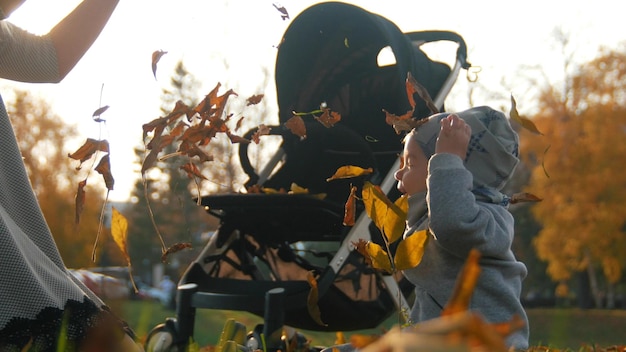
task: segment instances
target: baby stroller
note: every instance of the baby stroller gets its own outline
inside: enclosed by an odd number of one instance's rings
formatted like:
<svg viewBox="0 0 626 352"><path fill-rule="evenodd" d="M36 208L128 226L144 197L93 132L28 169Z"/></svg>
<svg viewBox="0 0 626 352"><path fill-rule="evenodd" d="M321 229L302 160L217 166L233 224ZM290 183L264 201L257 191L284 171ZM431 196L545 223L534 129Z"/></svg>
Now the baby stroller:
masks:
<svg viewBox="0 0 626 352"><path fill-rule="evenodd" d="M397 198L393 176L402 147L401 138L385 121L384 109L399 116L412 109L406 95L405 81L409 72L429 93L436 105L441 108L461 69L468 67L464 39L454 32L436 31L403 33L389 20L355 6L338 2L328 2L311 6L294 19L286 31L278 51L275 72L280 125L271 127L271 133L281 137L282 143L279 150L264 169L257 173L251 165L246 144L239 145L240 162L249 179L246 185L288 190L295 184L308 190L308 194L267 194L255 193L202 196L201 203L209 213L220 219L220 227L183 275L178 285L176 315L153 329L146 342L147 350L163 351L180 350L193 338L196 308L247 311L264 318L264 324L249 335L246 343L250 349L286 350L279 340L267 341L261 349L258 340L272 336L285 325L293 328L320 331L351 331L376 327L395 312L410 310L405 298L412 288L401 276L385 275L370 268L351 245L359 239L382 242L381 235L361 207L357 207L357 221L353 227L343 226L344 206L352 185L362 185L365 179L380 186L392 199ZM328 128L311 116L303 116L307 132L304 140L284 126L294 113L318 110L322 103L342 116L340 122ZM432 41L451 41L458 44L455 67L428 59L419 46ZM372 174L356 178L326 181L338 168L347 164L375 170ZM311 272L317 286L319 317L310 315ZM416 95L415 117L422 117L432 114L425 102ZM386 50L392 51L395 62L388 65L378 64L379 55Z"/></svg>

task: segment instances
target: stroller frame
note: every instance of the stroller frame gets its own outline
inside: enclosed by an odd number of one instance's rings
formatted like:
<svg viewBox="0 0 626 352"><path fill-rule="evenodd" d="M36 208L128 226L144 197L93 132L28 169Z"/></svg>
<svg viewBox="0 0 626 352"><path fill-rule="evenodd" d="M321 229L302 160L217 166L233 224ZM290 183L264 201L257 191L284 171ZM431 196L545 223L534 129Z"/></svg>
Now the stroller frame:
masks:
<svg viewBox="0 0 626 352"><path fill-rule="evenodd" d="M302 283L295 284L290 281L253 282L257 288L256 292L245 291L247 286L239 286L235 283L232 289L221 291L206 290L200 282L193 282L194 274L188 272L195 270L190 268L178 285L176 296L176 316L155 327L149 334L146 341L146 351L184 351L194 334L196 309L212 309L246 311L252 312L264 317L264 324L256 327L249 340L257 340L261 337L270 338L283 328L286 308L306 302L309 290L303 288ZM337 251L328 262L328 269L321 274L318 280L318 290L320 298L324 295L355 250L353 243L363 240L368 241L372 240L370 229L372 222L364 211L361 211L355 224L343 236ZM466 45L462 37L454 32L444 31L421 31L419 32L402 33L416 49L425 43L440 41L451 41L459 45L454 66L434 96L433 102L441 111L445 99L451 90L461 70L469 68ZM271 179L272 172L288 153L281 147L257 175L251 166L247 153L247 145L241 144L239 151L240 161L249 178L248 185L261 185ZM407 322L410 306L395 276L377 273L393 304ZM291 209L300 206L323 217L327 213L341 211L336 208L329 210L327 204L305 196L290 195L284 206ZM381 190L387 195L391 192L395 181L393 173L400 165L397 157L380 183ZM325 6L363 10L346 4L332 2L315 5L306 11L320 9ZM281 349L281 339L268 339L267 350ZM219 245L224 247L238 231L221 236ZM200 254L199 259L212 253L208 245ZM209 213L220 216L222 210L209 209ZM229 197L247 196L243 194Z"/></svg>

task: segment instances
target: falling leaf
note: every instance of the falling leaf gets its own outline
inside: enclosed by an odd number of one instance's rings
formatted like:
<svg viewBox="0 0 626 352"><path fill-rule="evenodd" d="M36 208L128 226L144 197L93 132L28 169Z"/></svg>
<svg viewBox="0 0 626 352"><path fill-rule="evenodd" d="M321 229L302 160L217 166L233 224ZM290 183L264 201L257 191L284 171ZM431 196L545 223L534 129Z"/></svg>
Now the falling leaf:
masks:
<svg viewBox="0 0 626 352"><path fill-rule="evenodd" d="M315 119L323 125L328 128L332 128L335 124L341 120L341 114L332 111L328 108L323 108L322 111L323 111L322 115L318 117L316 115Z"/></svg>
<svg viewBox="0 0 626 352"><path fill-rule="evenodd" d="M111 234L115 242L122 253L127 262L129 270L129 275L135 291L137 291L137 289L132 276L132 271L131 260L128 251L127 234L128 236L128 222L124 215L119 212L115 207L112 207L111 226Z"/></svg>
<svg viewBox="0 0 626 352"><path fill-rule="evenodd" d="M192 248L192 244L188 242L183 242L179 243L176 243L165 250L161 257L161 262L166 263L169 255L180 251L187 248Z"/></svg>
<svg viewBox="0 0 626 352"><path fill-rule="evenodd" d="M297 136L299 136L301 140L302 140L306 138L306 127L303 120L300 116L296 115L295 115L285 122L285 127L287 127L291 132Z"/></svg>
<svg viewBox="0 0 626 352"><path fill-rule="evenodd" d="M260 137L264 135L269 135L271 131L271 128L261 123L258 127L256 132L251 136L252 141L259 145L260 142Z"/></svg>
<svg viewBox="0 0 626 352"><path fill-rule="evenodd" d="M514 204L524 202L539 202L543 200L543 199L531 193L525 192L521 192L512 195L510 201L511 204Z"/></svg>
<svg viewBox="0 0 626 352"><path fill-rule="evenodd" d="M247 144L252 142L251 141L247 139L237 135L227 132L227 134L232 144L241 143Z"/></svg>
<svg viewBox="0 0 626 352"><path fill-rule="evenodd" d="M385 120L387 124L393 127L395 131L398 135L403 132L407 132L424 124L428 122L428 118L416 119L412 117L414 111L412 110L407 111L404 115L398 116L387 111L384 108L383 111L386 116Z"/></svg>
<svg viewBox="0 0 626 352"><path fill-rule="evenodd" d="M443 310L440 316L446 316L462 312L468 310L471 297L474 291L481 269L479 262L481 254L478 250L472 249L469 253L465 263L457 279L455 287L449 300Z"/></svg>
<svg viewBox="0 0 626 352"><path fill-rule="evenodd" d="M105 122L105 120L100 118L100 115L104 113L109 107L110 106L106 105L97 109L93 112L92 117L96 122Z"/></svg>
<svg viewBox="0 0 626 352"><path fill-rule="evenodd" d="M206 179L207 178L203 176L201 172L195 164L191 162L189 162L179 167L187 173L188 178L192 179L195 177L202 179Z"/></svg>
<svg viewBox="0 0 626 352"><path fill-rule="evenodd" d="M304 188L300 186L295 183L292 183L290 187L290 191L287 193L292 194L307 194L309 193L308 189Z"/></svg>
<svg viewBox="0 0 626 352"><path fill-rule="evenodd" d="M388 273L392 273L393 269L391 263L388 253L379 245L373 242L360 239L357 243L352 243L355 248L365 259L368 264L375 269L382 270Z"/></svg>
<svg viewBox="0 0 626 352"><path fill-rule="evenodd" d="M79 224L80 222L80 217L84 209L85 202L86 198L86 195L84 189L87 183L87 179L84 180L79 182L78 185L76 194L75 199L75 224Z"/></svg>
<svg viewBox="0 0 626 352"><path fill-rule="evenodd" d="M350 165L346 165L348 166L343 166L337 169L335 173L330 177L326 179L327 182L338 179L352 178L373 173L373 168L363 168L356 166Z"/></svg>
<svg viewBox="0 0 626 352"><path fill-rule="evenodd" d="M76 168L80 170L82 163L90 159L96 152L100 151L108 153L109 151L109 144L107 140L97 140L88 138L84 144L77 150L73 153L67 155L69 157L80 162L79 166Z"/></svg>
<svg viewBox="0 0 626 352"><path fill-rule="evenodd" d="M387 240L392 243L401 238L405 228L406 215L408 207L408 201L401 199L407 197L402 197L393 204L379 187L369 182L365 182L362 191L362 197L368 216L381 231Z"/></svg>
<svg viewBox="0 0 626 352"><path fill-rule="evenodd" d="M114 179L112 175L110 166L109 155L107 154L101 158L98 164L95 168L95 170L102 175L106 186L108 190L113 190L114 184Z"/></svg>
<svg viewBox="0 0 626 352"><path fill-rule="evenodd" d="M288 12L285 7L277 3L273 3L272 5L281 13L281 18L282 20L286 20L289 19L289 15Z"/></svg>
<svg viewBox="0 0 626 352"><path fill-rule="evenodd" d="M533 133L540 135L543 135L537 128L531 120L520 115L516 107L516 102L512 94L511 96L511 103L510 118L520 124L520 125Z"/></svg>
<svg viewBox="0 0 626 352"><path fill-rule="evenodd" d="M256 94L258 95L253 95L246 99L246 106L253 105L255 105L261 102L264 96L264 94Z"/></svg>
<svg viewBox="0 0 626 352"><path fill-rule="evenodd" d="M241 128L243 121L245 117L243 116L241 116L238 121L237 120L236 126L234 130L237 131Z"/></svg>
<svg viewBox="0 0 626 352"><path fill-rule="evenodd" d="M157 65L163 55L167 54L167 51L159 50L157 50L152 53L152 62L151 60L152 71L155 78L156 80L156 75Z"/></svg>
<svg viewBox="0 0 626 352"><path fill-rule="evenodd" d="M426 243L429 235L427 230L420 230L403 239L402 241L399 241L394 257L395 270L404 270L413 268L419 265L423 256Z"/></svg>
<svg viewBox="0 0 626 352"><path fill-rule="evenodd" d="M413 97L413 93L417 93L424 102L429 109L432 114L438 113L439 110L430 96L426 88L419 83L412 75L409 71L407 74L406 85L407 95L412 107L415 108L416 104Z"/></svg>
<svg viewBox="0 0 626 352"><path fill-rule="evenodd" d="M348 199L345 205L343 224L345 226L352 226L355 224L356 210L356 195L355 195L357 188L356 186L352 186L349 194Z"/></svg>
<svg viewBox="0 0 626 352"><path fill-rule="evenodd" d="M317 281L312 271L308 271L307 274L307 280L311 288L308 295L307 302L307 309L311 317L318 325L323 326L327 326L321 318L321 312L318 305L319 294Z"/></svg>
<svg viewBox="0 0 626 352"><path fill-rule="evenodd" d="M200 162L214 161L214 156L208 154L198 146L194 144L183 142L185 143L181 143L178 150L181 154L186 155L191 158L195 157L199 158Z"/></svg>

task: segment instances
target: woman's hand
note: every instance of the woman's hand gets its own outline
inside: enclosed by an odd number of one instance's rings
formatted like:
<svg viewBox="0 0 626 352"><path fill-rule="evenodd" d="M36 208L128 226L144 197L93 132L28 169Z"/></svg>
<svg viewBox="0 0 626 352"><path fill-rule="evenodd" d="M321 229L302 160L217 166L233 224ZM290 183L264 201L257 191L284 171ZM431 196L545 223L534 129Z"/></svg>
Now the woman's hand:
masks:
<svg viewBox="0 0 626 352"><path fill-rule="evenodd" d="M458 156L463 160L465 160L468 146L471 135L471 127L465 123L465 121L461 119L455 114L451 114L441 120L441 129L437 140L435 152L438 153L450 153Z"/></svg>

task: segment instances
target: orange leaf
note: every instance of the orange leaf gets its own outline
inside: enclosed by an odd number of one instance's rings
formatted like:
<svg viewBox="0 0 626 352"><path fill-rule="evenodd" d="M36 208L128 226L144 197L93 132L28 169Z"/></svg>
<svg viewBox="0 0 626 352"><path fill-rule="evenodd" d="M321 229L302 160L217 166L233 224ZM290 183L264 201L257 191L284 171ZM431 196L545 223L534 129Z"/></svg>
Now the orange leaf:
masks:
<svg viewBox="0 0 626 352"><path fill-rule="evenodd" d="M457 279L456 284L450 299L447 303L442 312L441 316L445 316L450 315L468 310L471 297L475 288L481 269L479 263L481 255L479 251L473 248L469 253L465 263Z"/></svg>
<svg viewBox="0 0 626 352"><path fill-rule="evenodd" d="M129 274L130 280L136 292L138 291L134 281L132 273L132 269L130 257L128 251L127 239L128 231L128 222L126 218L114 207L112 207L111 228L111 234L115 242L122 253L127 262L129 270Z"/></svg>
<svg viewBox="0 0 626 352"><path fill-rule="evenodd" d="M410 72L408 72L406 81L407 89L407 94L410 94L409 101L412 102L412 107L415 108L415 102L413 98L413 93L417 93L424 102L429 109L432 114L438 113L439 109L435 105L426 88L419 83L417 81ZM412 86L409 88L408 86Z"/></svg>
<svg viewBox="0 0 626 352"><path fill-rule="evenodd" d="M186 248L192 248L192 244L187 242L183 242L179 243L176 243L168 248L167 249L162 255L161 260L164 264L166 262L169 255L180 251Z"/></svg>
<svg viewBox="0 0 626 352"><path fill-rule="evenodd" d="M96 152L100 151L109 153L109 145L107 140L97 140L88 138L84 144L77 150L74 153L68 154L68 157L73 158L71 159L79 160L80 164L77 168L79 170L83 162L90 159Z"/></svg>
<svg viewBox="0 0 626 352"><path fill-rule="evenodd" d="M510 201L511 204L514 204L524 202L541 202L543 199L531 193L525 192L520 192L522 193L517 193L512 195Z"/></svg>
<svg viewBox="0 0 626 352"><path fill-rule="evenodd" d="M416 119L412 118L413 112L415 111L411 110L407 111L404 115L398 116L387 111L382 109L386 116L386 123L394 128L396 134L400 134L405 131L409 131L420 126L429 120L426 118L420 119Z"/></svg>
<svg viewBox="0 0 626 352"><path fill-rule="evenodd" d="M227 132L227 134L232 144L240 143L244 143L248 144L252 142L251 141L247 139L237 135Z"/></svg>
<svg viewBox="0 0 626 352"><path fill-rule="evenodd" d="M162 50L157 50L152 53L152 62L151 60L152 71L155 78L156 80L156 75L157 65L163 55L167 54L167 52Z"/></svg>
<svg viewBox="0 0 626 352"><path fill-rule="evenodd" d="M350 165L346 165L348 166L343 166L337 169L335 173L331 177L326 179L327 182L338 179L352 178L373 173L373 168L367 168L367 169L356 166Z"/></svg>
<svg viewBox="0 0 626 352"><path fill-rule="evenodd" d="M511 97L511 103L510 118L520 124L520 125L533 133L540 135L543 135L537 128L531 120L520 115L519 114L516 107L516 102L512 94Z"/></svg>
<svg viewBox="0 0 626 352"><path fill-rule="evenodd" d="M345 209L343 223L344 226L352 226L355 224L356 208L356 197L355 195L357 188L356 186L352 186L348 199L345 205Z"/></svg>
<svg viewBox="0 0 626 352"><path fill-rule="evenodd" d="M108 190L113 190L114 184L114 179L111 172L110 166L109 155L107 154L101 158L98 164L95 168L95 170L102 175L106 186Z"/></svg>
<svg viewBox="0 0 626 352"><path fill-rule="evenodd" d="M307 280L311 288L308 295L307 300L307 309L311 317L315 322L321 326L327 326L327 324L322 321L321 316L321 312L318 305L319 296L318 287L316 279L313 274L310 270L307 274Z"/></svg>
<svg viewBox="0 0 626 352"><path fill-rule="evenodd" d="M306 138L306 127L303 120L300 116L296 115L295 115L285 122L285 127L286 127L294 134L300 137L301 141L302 140Z"/></svg>
<svg viewBox="0 0 626 352"><path fill-rule="evenodd" d="M377 335L354 334L350 336L350 342L352 346L358 349L361 349L369 345L374 342L380 338L380 337L381 336Z"/></svg>
<svg viewBox="0 0 626 352"><path fill-rule="evenodd" d="M264 94L257 94L259 95L254 95L247 98L246 102L246 106L253 105L255 105L261 102L264 96Z"/></svg>
<svg viewBox="0 0 626 352"><path fill-rule="evenodd" d="M86 197L86 195L84 189L87 183L87 179L84 180L79 182L78 185L77 192L75 198L75 224L79 224L80 220L80 217L84 208Z"/></svg>

